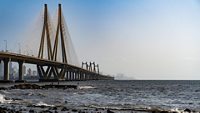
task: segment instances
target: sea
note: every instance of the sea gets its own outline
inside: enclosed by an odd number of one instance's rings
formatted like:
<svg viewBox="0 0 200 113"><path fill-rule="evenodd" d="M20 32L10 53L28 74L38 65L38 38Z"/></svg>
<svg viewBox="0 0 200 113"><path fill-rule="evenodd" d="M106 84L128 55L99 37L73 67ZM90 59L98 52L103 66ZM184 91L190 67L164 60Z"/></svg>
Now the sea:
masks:
<svg viewBox="0 0 200 113"><path fill-rule="evenodd" d="M136 110L143 111L153 109L160 109L169 111L174 112L172 111L181 112L185 110L185 109L189 109L196 112L200 112L200 81L196 80L107 80L103 81L75 81L61 82L58 84L73 85L78 85L78 89L26 89L22 89L0 90L0 106L13 107L16 109L34 109L29 106L64 106L71 109L109 109L113 110L117 113L131 113ZM12 84L1 84L2 88L4 86L6 87L14 85ZM38 84L51 84L49 83L35 83ZM57 84L56 82L53 84Z"/></svg>

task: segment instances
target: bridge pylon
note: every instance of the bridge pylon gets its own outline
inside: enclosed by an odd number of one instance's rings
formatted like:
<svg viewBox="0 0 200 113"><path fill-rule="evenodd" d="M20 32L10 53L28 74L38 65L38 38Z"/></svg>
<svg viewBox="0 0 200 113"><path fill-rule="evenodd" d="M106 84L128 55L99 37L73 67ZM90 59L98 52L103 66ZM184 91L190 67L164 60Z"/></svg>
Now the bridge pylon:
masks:
<svg viewBox="0 0 200 113"><path fill-rule="evenodd" d="M57 21L56 32L54 44L53 51L53 59L51 60L56 61L58 61L57 56L58 58L58 47L60 46L62 57L62 63L66 63L66 64L68 63L67 58L67 54L66 49L64 33L64 27L62 12L61 4L58 5ZM64 80L65 76L65 72L67 71L67 67L65 65L63 68L59 69L55 67L53 67L53 70L57 71L55 72L60 72L58 73L57 74L58 78L62 80ZM60 44L59 46L59 42L60 40Z"/></svg>
<svg viewBox="0 0 200 113"><path fill-rule="evenodd" d="M56 28L56 32L54 44L51 44L49 28L49 24L50 22L48 12L47 4L45 4L44 7L44 17L43 28L41 38L39 51L38 56L38 58L43 59L44 57L45 48L44 50L45 42L45 37L46 35L46 40L47 52L48 60L53 61L58 61L57 57L58 57L58 48L60 45L62 57L62 63L67 64L67 59L65 43L64 30L64 26L62 18L62 13L61 4L58 5L58 19ZM37 65L38 73L41 79L45 79L43 80L49 79L54 79L59 80L64 79L67 68L67 66L66 65L62 65L61 67L52 66L48 65L47 66L41 65ZM59 46L59 42L60 40L60 44ZM52 77L53 74L53 78Z"/></svg>
<svg viewBox="0 0 200 113"><path fill-rule="evenodd" d="M67 59L66 50L65 43L64 30L63 32L64 28L64 24L63 23L61 4L59 4L58 7L58 19L57 23L56 34L54 43L53 54L53 60L56 61L57 61L58 51L58 46L61 46L62 61L63 63L67 63ZM59 39L59 33L60 35L60 44L62 45L58 45Z"/></svg>
<svg viewBox="0 0 200 113"><path fill-rule="evenodd" d="M48 13L48 8L46 3L44 6L44 10L43 25L42 33L41 38L40 45L39 49L38 58L43 59L44 59L46 54L44 53L47 53L47 59L51 61L53 60L53 56L52 47L50 36L50 31L49 27L50 21ZM43 65L39 65L38 63L37 67L38 73L40 77L40 79L48 79L51 77L53 70L52 72L53 67L51 66ZM56 73L55 75L54 73L54 78L57 78ZM45 48L46 45L46 50ZM55 71L53 72L55 73ZM45 52L46 51L48 52Z"/></svg>
<svg viewBox="0 0 200 113"><path fill-rule="evenodd" d="M38 57L39 58L43 59L44 57L44 50L45 42L45 38L46 36L47 46L46 44L47 48L47 52L48 60L52 60L52 49L50 37L49 26L49 22L50 24L49 18L47 4L45 4L44 7L44 15L43 28L41 37L40 46L39 50Z"/></svg>

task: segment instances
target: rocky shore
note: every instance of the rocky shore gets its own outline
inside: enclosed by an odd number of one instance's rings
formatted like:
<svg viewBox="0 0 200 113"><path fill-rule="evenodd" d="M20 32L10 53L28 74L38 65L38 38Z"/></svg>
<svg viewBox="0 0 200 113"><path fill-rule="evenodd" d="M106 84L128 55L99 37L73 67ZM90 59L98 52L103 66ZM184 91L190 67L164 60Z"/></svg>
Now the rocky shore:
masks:
<svg viewBox="0 0 200 113"><path fill-rule="evenodd" d="M191 112L195 113L197 112L190 110L192 109L185 109L180 111L172 110L169 111L167 110L152 108L148 109L131 109L121 108L121 109L97 107L93 106L74 107L68 107L66 103L66 105L59 106L55 106L40 104L24 104L23 107L18 107L18 103L15 102L21 101L23 100L13 98L5 97L3 98L7 101L12 101L15 103L6 103L9 105L1 104L0 107L0 113L191 113ZM76 85L58 85L60 84L54 85L55 84L42 85L27 83L23 83L21 84L17 84L12 86L6 87L0 87L0 90L8 90L12 91L12 89L33 89L33 91L36 89L42 89L47 90L52 88L59 89L78 89L78 86ZM49 99L51 99L50 97Z"/></svg>
<svg viewBox="0 0 200 113"><path fill-rule="evenodd" d="M52 85L54 84L46 85L41 85L33 84L29 84L25 83L27 84L19 84L9 87L0 87L0 90L4 90L19 89L47 89L51 88L62 89L68 89L73 88L71 89L76 89L79 87L76 85Z"/></svg>
<svg viewBox="0 0 200 113"><path fill-rule="evenodd" d="M86 109L88 108L82 109L75 109L69 108L62 106L53 107L41 106L27 106L27 109L20 109L18 110L10 108L4 107L0 107L0 113L197 113L194 111L192 111L188 109L186 109L182 111L166 111L157 109L147 110L121 110L105 109ZM39 108L40 108L40 110L36 109Z"/></svg>

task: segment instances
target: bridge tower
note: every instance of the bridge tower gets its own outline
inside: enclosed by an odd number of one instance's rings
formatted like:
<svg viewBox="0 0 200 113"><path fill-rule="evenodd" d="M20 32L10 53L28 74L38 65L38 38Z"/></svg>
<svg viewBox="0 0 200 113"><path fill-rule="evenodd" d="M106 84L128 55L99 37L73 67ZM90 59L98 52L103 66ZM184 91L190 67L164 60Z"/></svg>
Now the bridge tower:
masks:
<svg viewBox="0 0 200 113"><path fill-rule="evenodd" d="M53 59L52 46L50 38L51 35L50 34L49 27L50 21L48 13L48 8L46 3L44 6L44 10L43 25L42 33L41 38L40 45L39 49L38 58L43 59L44 59L45 55L45 51L47 54L47 59L51 61ZM40 65L38 63L37 67L38 73L40 77L40 79L46 79L51 77L52 72L51 69L52 71L52 66ZM45 45L46 47L46 52L45 49Z"/></svg>
<svg viewBox="0 0 200 113"><path fill-rule="evenodd" d="M62 13L61 4L58 5L58 19L56 28L56 32L54 44L51 44L49 28L50 20L49 18L47 4L45 4L44 7L44 17L43 28L41 38L39 51L38 56L38 58L43 59L45 54L44 55L45 51L44 47L45 45L45 36L46 38L46 43L48 60L57 62L58 52L59 51L58 48L60 46L61 49L62 59L61 63L65 64L69 63L67 61L66 49L65 44L64 30L64 26L62 18ZM51 79L53 74L53 79L59 80L64 79L67 68L66 64L59 67L57 66L45 65L47 66L41 65L37 65L38 73L40 77L40 79ZM59 41L60 41L60 45L59 46Z"/></svg>
<svg viewBox="0 0 200 113"><path fill-rule="evenodd" d="M47 43L46 47L47 45L48 60L52 60L52 48L50 39L49 26L49 22L50 24L49 19L47 4L45 4L44 7L44 15L43 28L41 37L40 46L39 50L38 57L39 58L43 59L44 57L44 53L45 39L45 35L46 37Z"/></svg>
<svg viewBox="0 0 200 113"><path fill-rule="evenodd" d="M66 46L65 48L65 39L63 30L64 30L63 28L64 24L63 26L62 13L61 4L59 4L58 11L58 19L56 33L54 45L53 52L53 60L56 61L57 61L58 51L58 46L61 46L62 57L62 61L63 63L67 63ZM62 45L58 45L59 39L59 32L60 34L60 44Z"/></svg>

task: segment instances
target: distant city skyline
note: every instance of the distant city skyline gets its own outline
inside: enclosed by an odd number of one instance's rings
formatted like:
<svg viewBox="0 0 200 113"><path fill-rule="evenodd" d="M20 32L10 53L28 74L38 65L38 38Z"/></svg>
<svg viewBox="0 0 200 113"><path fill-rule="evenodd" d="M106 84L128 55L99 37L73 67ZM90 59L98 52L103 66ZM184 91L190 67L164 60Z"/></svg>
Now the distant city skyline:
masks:
<svg viewBox="0 0 200 113"><path fill-rule="evenodd" d="M22 72L24 77L38 76L38 75L36 70L37 69L32 66L23 65L23 72ZM16 63L10 62L9 65L9 72L11 80L16 79L16 81L19 76L18 73L19 75L18 68L18 67ZM0 79L3 79L4 73L3 74L4 69L3 62L4 61L0 62Z"/></svg>
<svg viewBox="0 0 200 113"><path fill-rule="evenodd" d="M83 61L94 61L100 65L100 73L102 70L104 74L117 75L129 79L181 79L185 80L190 79L200 79L200 0L117 0L69 0L65 1L57 0L19 0L15 1L11 0L1 0L0 3L0 49L5 50L7 45L7 50L36 56L38 51L38 43L40 39L40 30L36 27L41 27L39 18L42 12L44 3L48 4L49 11L52 17L53 17L57 9L58 3L62 3L63 11L75 49L80 63Z"/></svg>

